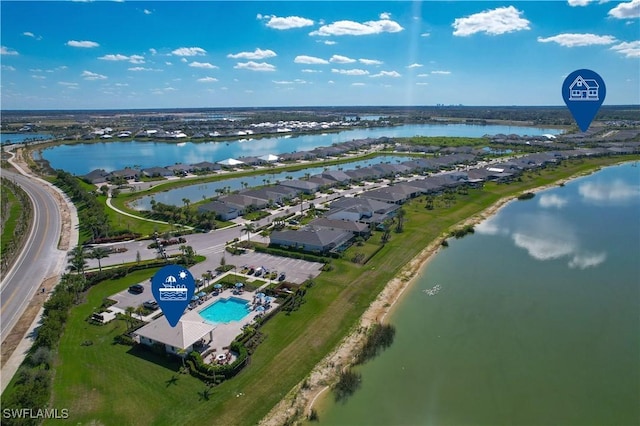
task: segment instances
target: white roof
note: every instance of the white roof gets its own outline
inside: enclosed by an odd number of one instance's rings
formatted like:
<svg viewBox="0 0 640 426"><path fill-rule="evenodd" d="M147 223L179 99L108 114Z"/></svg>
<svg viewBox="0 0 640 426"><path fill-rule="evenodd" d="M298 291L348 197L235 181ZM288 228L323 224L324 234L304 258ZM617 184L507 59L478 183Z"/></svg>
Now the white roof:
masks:
<svg viewBox="0 0 640 426"><path fill-rule="evenodd" d="M220 161L217 164L232 166L243 164L245 164L243 162L232 158L228 158L228 159Z"/></svg>
<svg viewBox="0 0 640 426"><path fill-rule="evenodd" d="M278 161L279 157L275 155L271 154L269 154L259 157L258 158L265 161L269 162L273 162Z"/></svg>
<svg viewBox="0 0 640 426"><path fill-rule="evenodd" d="M137 335L178 348L185 349L191 346L216 328L215 324L208 324L202 321L198 321L181 319L175 327L171 327L168 321L165 317L160 317L135 332Z"/></svg>

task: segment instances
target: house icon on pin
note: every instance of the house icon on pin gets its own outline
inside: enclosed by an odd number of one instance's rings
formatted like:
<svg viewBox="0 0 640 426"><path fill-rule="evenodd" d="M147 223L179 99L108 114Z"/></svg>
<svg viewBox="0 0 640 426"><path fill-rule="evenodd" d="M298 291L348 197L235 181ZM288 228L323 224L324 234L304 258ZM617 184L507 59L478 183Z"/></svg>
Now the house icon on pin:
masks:
<svg viewBox="0 0 640 426"><path fill-rule="evenodd" d="M585 79L581 76L579 74L569 87L570 94L569 99L571 101L599 101L599 86L595 79Z"/></svg>

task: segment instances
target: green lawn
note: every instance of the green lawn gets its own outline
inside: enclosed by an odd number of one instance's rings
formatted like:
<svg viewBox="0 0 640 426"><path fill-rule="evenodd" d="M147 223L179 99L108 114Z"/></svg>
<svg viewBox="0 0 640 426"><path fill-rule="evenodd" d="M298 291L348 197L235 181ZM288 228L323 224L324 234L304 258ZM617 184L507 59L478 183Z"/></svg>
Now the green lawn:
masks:
<svg viewBox="0 0 640 426"><path fill-rule="evenodd" d="M468 195L458 195L452 206L426 210L423 196L405 206L406 214L405 231L400 234L392 232L390 241L365 266L355 265L347 258L332 260L334 270L319 275L300 309L290 315L278 314L261 329L267 337L252 356L250 365L234 378L213 389L209 400L204 400L197 394L205 388L203 384L189 376L180 376L175 385L167 381L176 374L176 366L165 365L162 358L150 360L127 347L112 344L112 337L122 331L123 324L115 323L102 327L90 326L84 320L104 297L150 276L152 272L146 271L119 281L103 283L92 289L87 303L74 309L61 343L54 387L53 407L69 407L71 422L87 424L93 421L107 425L163 425L202 424L247 425L255 424L294 386L301 381L322 358L335 347L357 322L364 311L391 278L424 247L454 225L491 205L504 196L513 195L534 187L620 160L612 158L599 158L577 162L523 178L522 182L507 185L487 184L484 190L471 190ZM93 346L80 346L84 340L93 340Z"/></svg>
<svg viewBox="0 0 640 426"><path fill-rule="evenodd" d="M6 196L5 200L2 200L8 204L3 207L7 208L7 217L2 226L0 246L0 253L5 253L5 251L13 239L13 236L18 218L20 217L20 211L24 208L13 192L12 189L5 185L1 185L1 190L4 198Z"/></svg>

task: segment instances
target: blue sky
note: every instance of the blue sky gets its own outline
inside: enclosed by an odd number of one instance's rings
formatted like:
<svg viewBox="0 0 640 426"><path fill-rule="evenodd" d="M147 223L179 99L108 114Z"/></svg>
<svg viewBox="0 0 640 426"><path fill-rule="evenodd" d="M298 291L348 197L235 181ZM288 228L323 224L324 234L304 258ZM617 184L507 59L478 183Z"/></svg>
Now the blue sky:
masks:
<svg viewBox="0 0 640 426"><path fill-rule="evenodd" d="M640 104L640 0L618 2L571 0L567 1L484 2L336 1L139 2L59 2L1 1L1 100L3 109L54 109L301 106L349 105L562 105L561 86L565 76L577 69L588 68L600 73L607 85L607 104Z"/></svg>

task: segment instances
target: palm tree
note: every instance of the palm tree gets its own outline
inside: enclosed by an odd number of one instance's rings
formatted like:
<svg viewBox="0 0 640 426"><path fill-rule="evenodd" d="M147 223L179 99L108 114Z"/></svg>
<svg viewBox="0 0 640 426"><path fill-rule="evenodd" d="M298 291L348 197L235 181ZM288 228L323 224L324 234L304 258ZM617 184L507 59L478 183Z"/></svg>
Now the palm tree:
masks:
<svg viewBox="0 0 640 426"><path fill-rule="evenodd" d="M96 247L91 251L90 256L93 258L98 260L99 270L100 272L101 270L101 259L109 256L110 252L106 249L102 247Z"/></svg>
<svg viewBox="0 0 640 426"><path fill-rule="evenodd" d="M253 232L255 232L255 225L251 223L246 223L242 229L242 232L245 232L247 235L247 240L250 244L250 234Z"/></svg>
<svg viewBox="0 0 640 426"><path fill-rule="evenodd" d="M131 306L127 306L125 309L126 317L125 315L125 320L127 323L127 328L131 328L132 324L132 314L134 313L135 309L135 308Z"/></svg>
<svg viewBox="0 0 640 426"><path fill-rule="evenodd" d="M69 262L69 269L78 273L84 275L84 268L86 267L87 263L85 259L84 248L81 246L76 246L69 254L71 258Z"/></svg>
<svg viewBox="0 0 640 426"><path fill-rule="evenodd" d="M182 201L185 207L188 209L190 204L190 199L186 198L183 198Z"/></svg>
<svg viewBox="0 0 640 426"><path fill-rule="evenodd" d="M398 234L399 233L403 232L403 227L406 213L404 209L400 208L397 212L396 216L397 218L397 222L395 230Z"/></svg>

